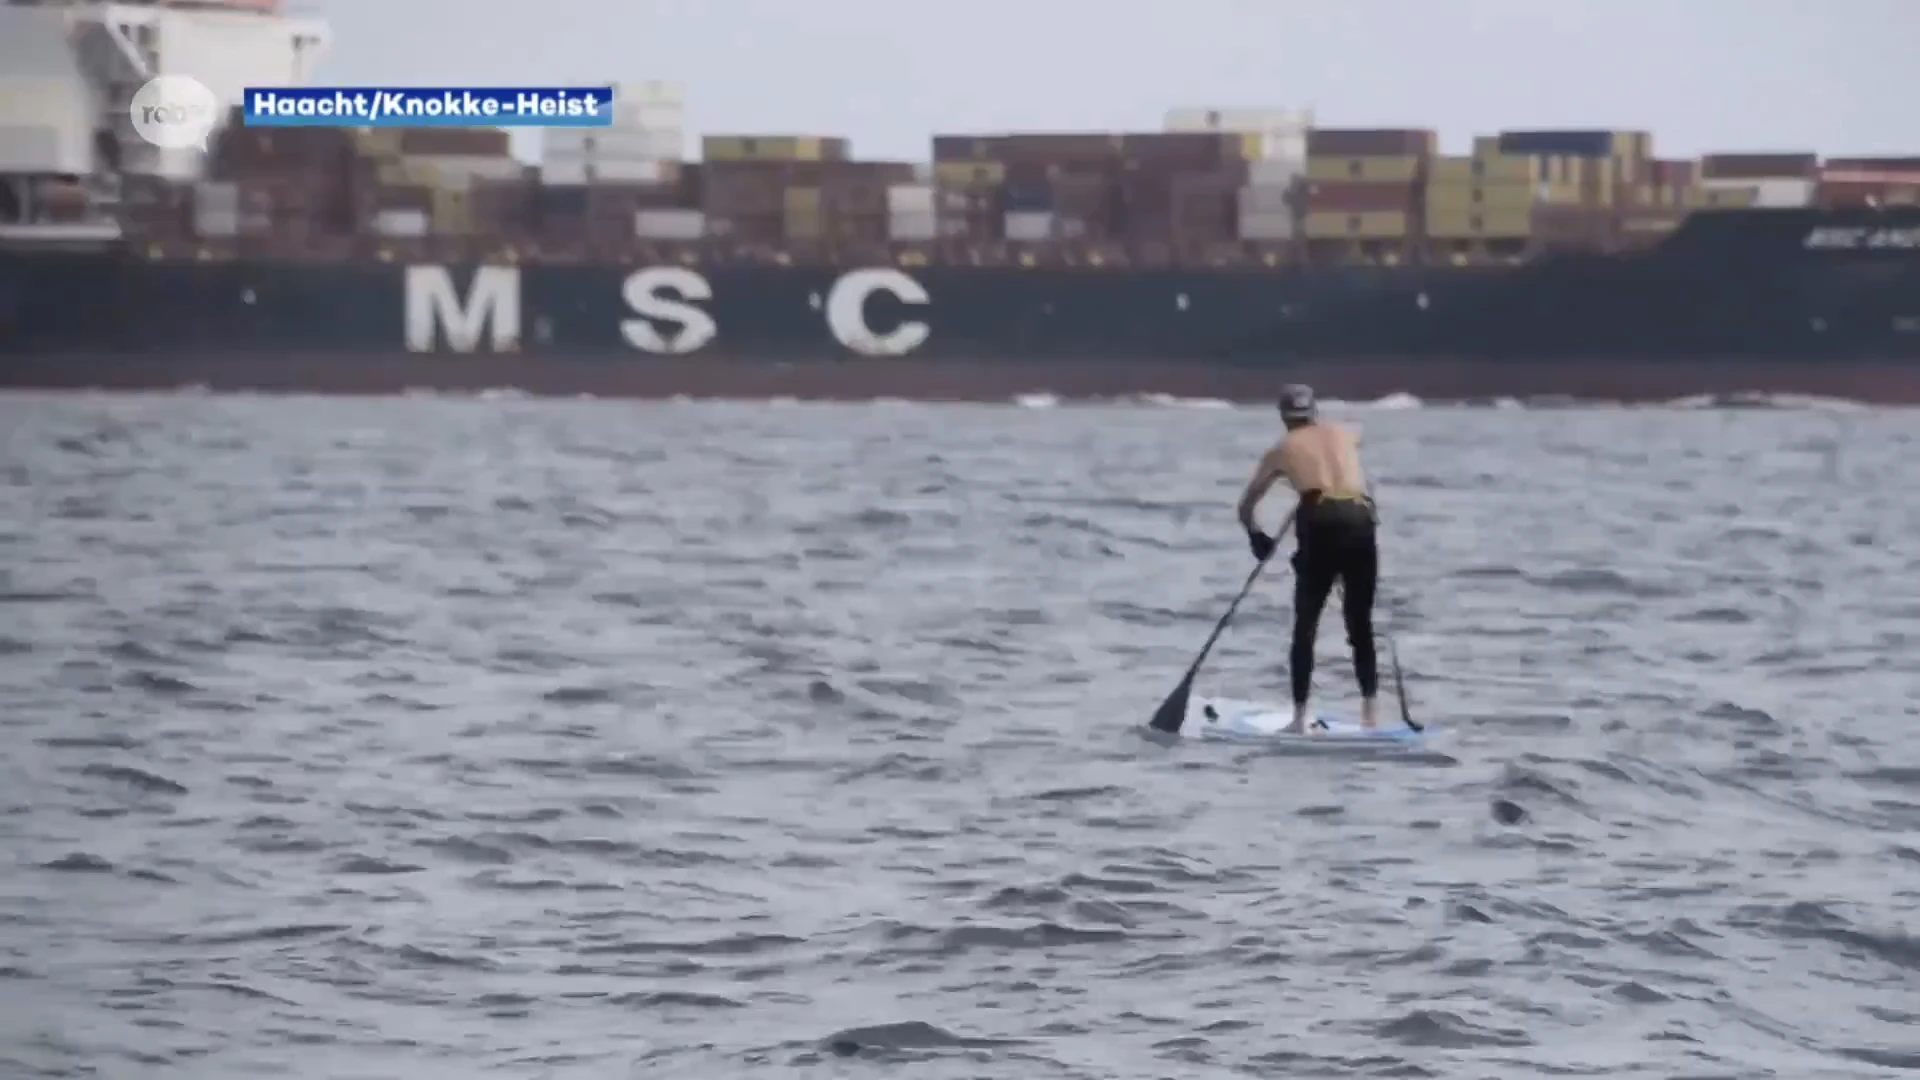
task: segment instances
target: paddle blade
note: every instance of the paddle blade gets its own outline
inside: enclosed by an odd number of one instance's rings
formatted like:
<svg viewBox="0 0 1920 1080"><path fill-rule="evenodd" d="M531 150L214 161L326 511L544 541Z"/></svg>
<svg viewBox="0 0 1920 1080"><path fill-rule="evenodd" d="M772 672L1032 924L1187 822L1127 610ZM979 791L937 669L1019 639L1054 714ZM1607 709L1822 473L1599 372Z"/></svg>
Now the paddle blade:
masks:
<svg viewBox="0 0 1920 1080"><path fill-rule="evenodd" d="M1407 695L1403 673L1397 654L1397 647L1390 638L1388 642L1395 683L1395 692L1399 702L1400 717L1406 726L1417 733L1423 731L1424 727L1412 719L1410 712L1410 703Z"/></svg>
<svg viewBox="0 0 1920 1080"><path fill-rule="evenodd" d="M1150 724L1153 729L1169 733L1178 733L1182 728L1189 703L1195 672L1190 669L1180 682L1156 710Z"/></svg>

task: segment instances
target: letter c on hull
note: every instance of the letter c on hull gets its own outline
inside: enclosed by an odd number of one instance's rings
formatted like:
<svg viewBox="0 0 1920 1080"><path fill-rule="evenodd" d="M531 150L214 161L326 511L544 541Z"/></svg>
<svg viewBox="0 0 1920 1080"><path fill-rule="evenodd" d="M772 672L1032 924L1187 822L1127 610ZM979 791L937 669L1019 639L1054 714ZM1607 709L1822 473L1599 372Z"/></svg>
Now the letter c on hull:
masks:
<svg viewBox="0 0 1920 1080"><path fill-rule="evenodd" d="M876 334L866 322L865 301L876 292L890 292L904 304L924 305L930 302L930 295L920 283L902 271L888 268L870 268L853 271L836 280L827 297L826 316L829 327L837 341L848 349L866 356L894 357L907 355L924 343L930 335L930 327L923 321L905 321L884 335Z"/></svg>
<svg viewBox="0 0 1920 1080"><path fill-rule="evenodd" d="M688 301L707 301L713 298L713 288L704 276L686 267L664 266L643 268L628 276L623 286L622 295L628 307L640 317L623 320L620 331L629 345L648 353L670 355L686 355L696 352L714 340L718 332L717 324L711 314ZM679 323L682 329L670 339L660 333L651 320Z"/></svg>

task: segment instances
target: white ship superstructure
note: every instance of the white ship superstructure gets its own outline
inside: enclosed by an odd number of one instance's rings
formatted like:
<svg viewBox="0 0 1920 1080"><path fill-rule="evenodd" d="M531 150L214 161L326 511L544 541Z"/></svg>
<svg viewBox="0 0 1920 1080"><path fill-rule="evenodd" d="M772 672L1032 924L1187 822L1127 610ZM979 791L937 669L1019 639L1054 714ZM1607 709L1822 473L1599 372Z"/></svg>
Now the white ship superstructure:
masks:
<svg viewBox="0 0 1920 1080"><path fill-rule="evenodd" d="M121 175L148 175L188 181L204 173L204 153L198 149L163 150L142 141L133 130L128 106L138 88L157 75L186 75L208 86L226 106L237 104L246 85L306 85L332 42L324 19L287 14L280 0L156 0L104 3L93 0L6 0L0 3L0 183L0 222L33 223L44 186L54 177L82 177L95 202L111 205Z"/></svg>

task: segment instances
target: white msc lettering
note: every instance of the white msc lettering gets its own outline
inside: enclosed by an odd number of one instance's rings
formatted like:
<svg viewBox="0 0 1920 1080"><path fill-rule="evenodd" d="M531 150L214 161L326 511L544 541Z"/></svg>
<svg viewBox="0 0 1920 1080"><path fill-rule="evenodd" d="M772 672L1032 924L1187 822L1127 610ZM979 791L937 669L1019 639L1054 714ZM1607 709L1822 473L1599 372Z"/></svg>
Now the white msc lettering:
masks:
<svg viewBox="0 0 1920 1080"><path fill-rule="evenodd" d="M405 300L406 344L411 352L433 352L442 334L451 351L471 354L486 339L491 352L517 351L521 330L521 287L518 267L482 266L475 271L464 300L459 296L448 268L436 265L409 266L406 273Z"/></svg>
<svg viewBox="0 0 1920 1080"><path fill-rule="evenodd" d="M622 294L627 306L640 317L623 320L620 331L629 345L644 352L666 355L687 355L701 349L717 337L718 325L710 314L689 301L707 301L713 298L713 288L704 276L688 268L667 266L641 269L628 276L623 285ZM655 327L654 320L679 324L681 328L670 340Z"/></svg>
<svg viewBox="0 0 1920 1080"><path fill-rule="evenodd" d="M930 327L923 321L905 321L884 335L877 335L866 321L865 302L876 292L889 292L904 304L923 305L930 303L930 295L920 283L902 271L888 268L871 268L853 271L839 278L830 289L826 305L826 317L830 329L841 345L862 355L878 357L906 355L926 342L930 334Z"/></svg>

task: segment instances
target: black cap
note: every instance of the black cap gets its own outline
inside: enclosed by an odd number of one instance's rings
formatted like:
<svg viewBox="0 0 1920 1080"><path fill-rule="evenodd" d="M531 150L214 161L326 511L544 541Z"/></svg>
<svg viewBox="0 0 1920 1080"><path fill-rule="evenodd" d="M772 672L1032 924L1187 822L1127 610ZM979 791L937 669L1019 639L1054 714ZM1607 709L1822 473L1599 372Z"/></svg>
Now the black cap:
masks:
<svg viewBox="0 0 1920 1080"><path fill-rule="evenodd" d="M1285 387L1280 396L1278 407L1283 419L1293 421L1310 421L1315 418L1317 411L1315 396L1311 387L1301 384L1293 384Z"/></svg>

